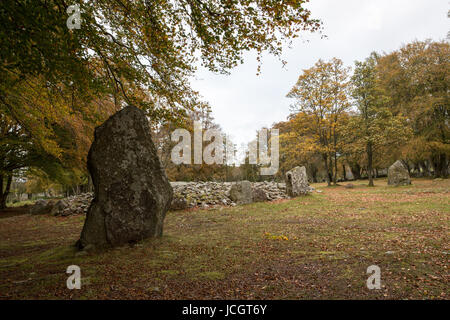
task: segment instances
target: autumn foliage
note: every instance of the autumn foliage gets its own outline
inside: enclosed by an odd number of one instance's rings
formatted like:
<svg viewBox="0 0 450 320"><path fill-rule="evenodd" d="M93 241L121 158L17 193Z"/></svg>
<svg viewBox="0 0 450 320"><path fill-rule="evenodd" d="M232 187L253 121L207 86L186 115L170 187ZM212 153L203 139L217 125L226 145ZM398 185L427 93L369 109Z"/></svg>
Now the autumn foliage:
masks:
<svg viewBox="0 0 450 320"><path fill-rule="evenodd" d="M328 62L320 60L311 68L303 71L294 87L289 92L288 97L293 99L292 112L287 122L276 123L274 127L280 129L281 149L281 169L280 176L295 165L306 165L313 180L322 180L336 183L337 175L343 180L350 171L355 178L359 178L363 175L369 178L369 185L373 187L373 177L378 175L378 171L386 168L396 160L401 159L410 171L418 175L444 177L448 175L450 155L449 104L448 88L450 69L450 58L449 43L425 41L411 43L394 52L384 55L373 53L364 61L356 62L351 75L348 68L343 67L343 62L335 58Z"/></svg>

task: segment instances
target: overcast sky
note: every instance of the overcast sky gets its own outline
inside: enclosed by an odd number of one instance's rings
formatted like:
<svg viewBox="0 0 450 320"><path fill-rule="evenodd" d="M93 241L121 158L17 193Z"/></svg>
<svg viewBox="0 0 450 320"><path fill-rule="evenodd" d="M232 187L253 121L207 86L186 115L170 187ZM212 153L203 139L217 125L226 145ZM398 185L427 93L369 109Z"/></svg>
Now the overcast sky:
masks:
<svg viewBox="0 0 450 320"><path fill-rule="evenodd" d="M319 58L327 60L336 57L342 59L346 65L352 66L355 60L364 60L372 51L383 52L390 52L411 41L430 38L434 40L444 40L450 30L450 19L446 17L450 7L449 0L311 0L308 5L314 17L321 19L328 39L321 39L319 35L307 34L294 42L291 49L286 48L282 58L289 63L283 68L278 59L268 55L264 56L261 75L256 75L257 69L256 56L251 53L245 55L245 62L231 71L231 75L219 75L200 68L192 84L212 106L213 114L216 120L237 145L246 144L255 137L255 131L264 126L270 126L275 122L286 120L289 113L289 105L293 102L285 97L303 70L311 67Z"/></svg>

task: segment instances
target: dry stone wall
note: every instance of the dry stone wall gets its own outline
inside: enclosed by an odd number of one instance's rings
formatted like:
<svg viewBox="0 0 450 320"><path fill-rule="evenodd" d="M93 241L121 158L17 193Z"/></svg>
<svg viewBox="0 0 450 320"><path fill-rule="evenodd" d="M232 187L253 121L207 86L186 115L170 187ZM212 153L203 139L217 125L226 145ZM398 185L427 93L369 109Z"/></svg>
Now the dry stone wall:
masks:
<svg viewBox="0 0 450 320"><path fill-rule="evenodd" d="M183 210L196 207L205 208L220 206L234 206L238 204L230 199L230 191L234 182L171 182L174 194L171 210ZM86 214L93 197L93 193L86 193L74 196L58 200L38 200L36 207L30 207L30 213L51 214L55 216L65 216L81 214ZM286 192L286 184L274 182L251 182L252 192L252 202L273 201L289 198Z"/></svg>

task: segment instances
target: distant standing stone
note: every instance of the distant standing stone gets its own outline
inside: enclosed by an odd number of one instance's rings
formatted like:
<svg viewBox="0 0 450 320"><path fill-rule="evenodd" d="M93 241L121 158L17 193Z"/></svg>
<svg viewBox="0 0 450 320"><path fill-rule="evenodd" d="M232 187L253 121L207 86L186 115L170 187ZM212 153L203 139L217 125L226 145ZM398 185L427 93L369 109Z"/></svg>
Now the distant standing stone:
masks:
<svg viewBox="0 0 450 320"><path fill-rule="evenodd" d="M253 202L253 198L252 187L251 183L248 181L241 181L232 185L232 186L230 190L230 199L234 202L238 204L248 204Z"/></svg>
<svg viewBox="0 0 450 320"><path fill-rule="evenodd" d="M345 175L346 179L351 181L354 180L355 180L353 173L350 167L348 166L346 166L345 169Z"/></svg>
<svg viewBox="0 0 450 320"><path fill-rule="evenodd" d="M30 214L36 215L41 214L46 214L51 212L54 204L54 201L50 200L37 200L33 206L29 209Z"/></svg>
<svg viewBox="0 0 450 320"><path fill-rule="evenodd" d="M264 202L268 200L268 197L265 191L261 188L253 188L252 190L252 194L253 202Z"/></svg>
<svg viewBox="0 0 450 320"><path fill-rule="evenodd" d="M306 169L303 165L303 167L296 167L290 171L286 172L286 189L288 196L292 197L296 197L302 195L307 195L310 191Z"/></svg>
<svg viewBox="0 0 450 320"><path fill-rule="evenodd" d="M397 186L402 185L410 185L411 183L410 177L407 169L404 165L400 160L397 160L388 170L388 185L393 185Z"/></svg>
<svg viewBox="0 0 450 320"><path fill-rule="evenodd" d="M88 246L102 247L120 245L141 240L145 238L161 236L163 231L163 222L167 211L169 210L173 194L172 188L161 165L151 138L149 125L145 113L136 107L128 106L115 114L95 130L95 137L88 156L88 167L94 186L94 198L88 210L81 237L77 244L81 248Z"/></svg>
<svg viewBox="0 0 450 320"><path fill-rule="evenodd" d="M61 214L65 208L66 209L68 206L67 202L64 200L58 200L55 204L53 208L52 207L51 215L57 216L55 215L61 215Z"/></svg>
<svg viewBox="0 0 450 320"><path fill-rule="evenodd" d="M171 210L184 210L188 208L188 203L186 199L181 197L174 197L171 204Z"/></svg>

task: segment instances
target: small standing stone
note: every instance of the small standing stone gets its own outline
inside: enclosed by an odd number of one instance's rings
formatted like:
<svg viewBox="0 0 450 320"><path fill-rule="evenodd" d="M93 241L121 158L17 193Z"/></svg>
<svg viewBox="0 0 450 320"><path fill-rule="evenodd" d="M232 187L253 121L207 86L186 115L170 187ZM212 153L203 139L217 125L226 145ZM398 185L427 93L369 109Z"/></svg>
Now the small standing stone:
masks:
<svg viewBox="0 0 450 320"><path fill-rule="evenodd" d="M37 215L42 214L46 214L51 213L55 204L55 201L53 200L37 200L33 206L29 209L30 214Z"/></svg>
<svg viewBox="0 0 450 320"><path fill-rule="evenodd" d="M303 167L296 167L290 171L286 172L286 191L289 197L296 197L302 195L307 195L310 191L306 169L303 165Z"/></svg>
<svg viewBox="0 0 450 320"><path fill-rule="evenodd" d="M265 191L261 188L253 188L253 195L252 195L254 203L255 202L264 202L268 200L269 199Z"/></svg>
<svg viewBox="0 0 450 320"><path fill-rule="evenodd" d="M397 160L388 170L388 185L393 185L397 186L404 185L410 185L411 183L410 177L407 169L404 165L400 160Z"/></svg>
<svg viewBox="0 0 450 320"><path fill-rule="evenodd" d="M234 202L238 204L248 204L253 202L252 186L250 182L248 181L241 181L232 185L230 192L230 199Z"/></svg>
<svg viewBox="0 0 450 320"><path fill-rule="evenodd" d="M68 206L67 202L64 200L58 200L54 206L51 212L51 215L58 216L56 215L61 215L64 209L66 209Z"/></svg>
<svg viewBox="0 0 450 320"><path fill-rule="evenodd" d="M171 204L171 210L184 210L188 208L188 203L186 199L182 197L174 197Z"/></svg>

